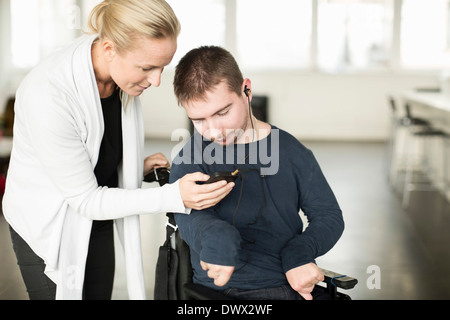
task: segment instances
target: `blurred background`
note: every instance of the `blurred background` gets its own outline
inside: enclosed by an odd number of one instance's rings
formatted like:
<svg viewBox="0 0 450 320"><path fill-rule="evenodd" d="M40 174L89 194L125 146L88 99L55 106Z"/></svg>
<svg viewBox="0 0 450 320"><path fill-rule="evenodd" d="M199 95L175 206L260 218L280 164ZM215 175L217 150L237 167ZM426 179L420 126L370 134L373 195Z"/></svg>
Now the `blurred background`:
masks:
<svg viewBox="0 0 450 320"><path fill-rule="evenodd" d="M182 55L194 47L207 44L224 46L234 54L243 70L244 75L253 81L254 93L269 96L268 117L272 123L287 130L299 138L311 140L385 140L389 132L389 110L386 106L386 92L410 87L437 86L441 71L449 66L449 51L448 0L360 0L276 0L168 0L182 23L182 32L179 38L179 48L171 66L166 68L161 88L148 90L142 97L145 107L147 136L169 137L175 128L188 127L184 111L178 109L172 91L173 68ZM4 100L13 95L19 83L28 70L55 49L70 42L85 30L89 12L99 0L1 0L0 98Z"/></svg>
<svg viewBox="0 0 450 320"><path fill-rule="evenodd" d="M313 150L342 207L347 226L341 241L320 262L326 267L359 278L359 285L349 293L354 299L421 299L450 298L450 279L438 275L450 266L450 255L447 248L450 207L448 203L448 145L445 134L433 136L423 144L433 149L419 152L421 163L427 162L427 178L433 172L430 191L409 190L404 160L411 159L409 142L422 138L401 120L413 118L404 111L404 105L412 106L415 115L427 120L426 129L446 130L450 121L450 105L447 101L448 70L450 66L450 5L448 0L171 0L167 0L181 21L182 29L178 42L178 51L171 64L165 69L160 87L147 89L142 96L148 152L164 151L169 158L180 139L176 129L189 129L190 125L183 109L177 105L172 88L174 69L179 59L190 49L203 45L221 45L233 53L241 67L244 75L252 80L253 94L261 99L261 118L289 132ZM0 0L0 110L6 123L8 101L14 98L16 89L27 72L53 51L71 42L86 30L88 14L99 0ZM9 243L6 226L1 226L2 248L0 259L5 266L0 266L0 299L25 299L19 278L10 277L10 273L17 273ZM156 218L142 217L154 230L143 234L150 247L146 258L149 298L152 293L156 249L164 238L164 214ZM122 299L123 283L118 279L115 298Z"/></svg>

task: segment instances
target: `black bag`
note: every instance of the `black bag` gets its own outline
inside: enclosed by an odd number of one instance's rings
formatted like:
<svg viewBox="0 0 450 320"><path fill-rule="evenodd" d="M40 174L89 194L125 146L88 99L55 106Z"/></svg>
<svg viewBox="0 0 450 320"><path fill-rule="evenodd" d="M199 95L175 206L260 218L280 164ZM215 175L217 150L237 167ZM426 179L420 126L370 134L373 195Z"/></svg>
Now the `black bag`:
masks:
<svg viewBox="0 0 450 320"><path fill-rule="evenodd" d="M183 300L188 299L184 289L185 284L192 283L192 270L190 260L189 248L180 235L174 217L173 213L166 213L168 220L166 227L166 240L159 250L155 274L154 300ZM169 182L170 171L166 168L157 168L149 173L144 177L144 181L149 183L157 181L161 187Z"/></svg>
<svg viewBox="0 0 450 320"><path fill-rule="evenodd" d="M192 270L190 260L189 248L180 235L178 230L172 213L167 213L168 221L166 228L166 239L163 245L159 249L159 254L156 267L155 277L154 300L185 300L189 298L185 295L184 285L192 282Z"/></svg>

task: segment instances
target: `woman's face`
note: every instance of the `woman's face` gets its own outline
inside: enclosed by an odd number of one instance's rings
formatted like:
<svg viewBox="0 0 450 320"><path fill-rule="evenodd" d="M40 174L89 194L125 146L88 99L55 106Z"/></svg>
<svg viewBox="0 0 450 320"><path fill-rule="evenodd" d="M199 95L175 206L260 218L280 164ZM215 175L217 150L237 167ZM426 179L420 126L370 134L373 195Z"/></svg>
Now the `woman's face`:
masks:
<svg viewBox="0 0 450 320"><path fill-rule="evenodd" d="M144 90L152 86L158 87L160 85L161 75L164 69L172 60L177 48L177 40L171 37L159 39L145 37L141 37L135 49L126 51L119 53L111 47L109 63L109 72L112 79L123 91L132 96L138 96L142 94Z"/></svg>

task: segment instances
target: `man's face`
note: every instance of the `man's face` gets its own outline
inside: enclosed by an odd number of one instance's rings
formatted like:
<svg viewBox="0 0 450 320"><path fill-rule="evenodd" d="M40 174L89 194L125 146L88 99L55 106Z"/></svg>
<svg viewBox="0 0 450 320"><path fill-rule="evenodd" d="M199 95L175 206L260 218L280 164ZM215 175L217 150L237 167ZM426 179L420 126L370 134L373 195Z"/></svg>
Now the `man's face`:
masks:
<svg viewBox="0 0 450 320"><path fill-rule="evenodd" d="M225 145L235 143L242 143L249 142L248 137L252 135L245 131L251 128L249 114L248 112L249 108L247 98L244 93L238 95L234 92L230 90L226 82L223 81L211 90L206 92L202 100L193 100L183 104L188 116L192 121L195 128L205 138L221 145Z"/></svg>

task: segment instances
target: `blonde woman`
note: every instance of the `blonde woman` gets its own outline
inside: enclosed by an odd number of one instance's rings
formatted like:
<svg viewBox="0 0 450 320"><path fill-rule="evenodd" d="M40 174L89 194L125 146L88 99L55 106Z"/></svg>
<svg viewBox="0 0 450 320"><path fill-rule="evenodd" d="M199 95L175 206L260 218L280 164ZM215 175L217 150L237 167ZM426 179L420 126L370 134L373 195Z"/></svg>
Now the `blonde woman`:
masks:
<svg viewBox="0 0 450 320"><path fill-rule="evenodd" d="M83 36L66 48L59 51L40 64L24 79L17 92L15 109L14 142L3 204L4 215L10 226L13 245L30 299L110 299L113 285L114 261L113 224L115 224L124 249L127 285L130 299L144 299L145 295L140 242L139 215L168 211L189 214L190 209L202 209L216 204L231 191L233 184L200 185L195 182L209 178L201 173L192 173L163 188L140 189L143 176L155 167L168 166L168 161L161 153L145 158L143 154L144 132L139 95L150 86L159 86L164 67L170 63L176 50L180 26L177 18L168 4L162 0L109 0L101 3L92 10L90 24L93 34Z"/></svg>

